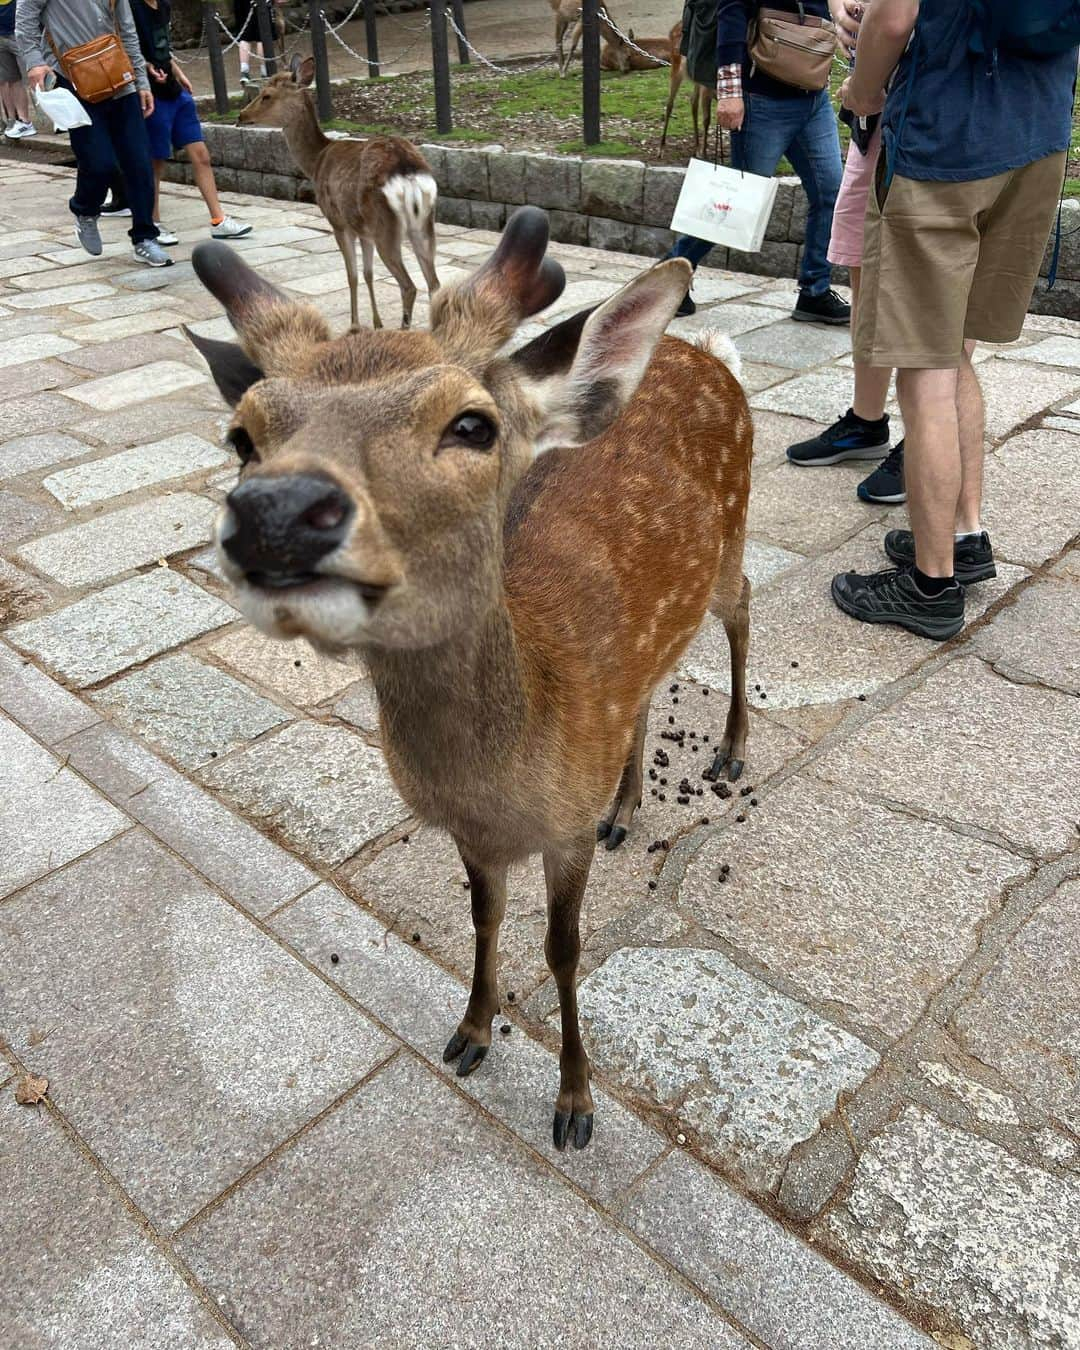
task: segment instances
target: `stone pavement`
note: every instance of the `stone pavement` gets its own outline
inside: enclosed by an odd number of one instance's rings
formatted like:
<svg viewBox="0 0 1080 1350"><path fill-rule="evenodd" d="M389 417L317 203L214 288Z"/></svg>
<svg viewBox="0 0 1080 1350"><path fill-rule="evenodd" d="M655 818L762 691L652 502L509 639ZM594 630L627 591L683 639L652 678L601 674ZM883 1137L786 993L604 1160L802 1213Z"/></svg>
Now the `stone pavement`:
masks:
<svg viewBox="0 0 1080 1350"><path fill-rule="evenodd" d="M538 864L514 877L503 946L504 1011L487 1063L459 1083L438 1055L464 1004L472 942L462 869L446 840L410 821L382 766L372 694L362 673L252 633L230 606L207 548L214 511L234 478L218 396L177 325L219 337L227 326L184 262L164 272L133 267L119 222L105 222L106 256L92 261L72 245L66 171L0 165L0 1027L0 1343L80 1347L325 1346L916 1347L1080 1346L1080 774L1080 328L1033 318L1020 343L980 364L989 406L988 521L1002 559L998 580L971 593L972 625L947 647L847 621L828 602L826 580L841 565L875 563L890 514L855 501L860 467L796 472L782 448L848 405L847 335L790 323L791 286L717 272L700 277L701 313L678 331L714 324L737 336L758 428L751 526L753 712L745 795L716 796L699 777L725 716L726 641L711 620L656 703L648 750L668 755L625 848L598 857L585 905L582 1009L599 1088L596 1142L583 1154L555 1155L548 1139L556 1079L554 993L543 962L543 887ZM345 271L314 207L228 198L257 228L242 250L268 276L346 324ZM559 311L593 302L642 265L635 258L556 246L572 278ZM449 281L487 251L491 236L441 227L439 268ZM189 189L166 188L167 221L190 241L204 230L204 208ZM15 1104L25 1074L48 1078L44 1105ZM397 313L397 289L380 280L385 313Z"/></svg>

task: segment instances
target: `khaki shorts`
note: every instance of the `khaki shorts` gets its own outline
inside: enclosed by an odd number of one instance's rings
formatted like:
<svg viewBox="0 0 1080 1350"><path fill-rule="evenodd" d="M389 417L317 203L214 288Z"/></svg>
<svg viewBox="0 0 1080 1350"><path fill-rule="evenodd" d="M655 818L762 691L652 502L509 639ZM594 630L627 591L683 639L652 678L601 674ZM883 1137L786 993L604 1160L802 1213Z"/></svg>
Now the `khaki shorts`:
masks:
<svg viewBox="0 0 1080 1350"><path fill-rule="evenodd" d="M855 359L876 367L947 369L959 366L965 339L993 343L1013 342L1020 334L1056 212L1065 170L1065 151L994 177L966 182L921 181L895 176L885 191L883 156L867 208L862 279L853 347Z"/></svg>

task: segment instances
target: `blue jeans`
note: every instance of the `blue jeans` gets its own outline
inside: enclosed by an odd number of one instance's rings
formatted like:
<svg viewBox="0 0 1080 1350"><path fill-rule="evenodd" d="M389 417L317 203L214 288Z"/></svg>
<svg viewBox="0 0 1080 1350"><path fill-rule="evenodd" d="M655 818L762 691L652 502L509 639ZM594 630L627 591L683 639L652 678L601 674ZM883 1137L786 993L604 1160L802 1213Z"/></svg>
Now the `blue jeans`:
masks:
<svg viewBox="0 0 1080 1350"><path fill-rule="evenodd" d="M741 131L732 133L732 167L765 176L773 175L781 157L786 155L799 177L808 199L804 252L799 275L800 287L816 296L829 290L831 276L827 253L831 233L833 212L843 173L836 118L827 90L818 93L776 98L758 94L746 95L746 119ZM696 267L715 244L683 235L676 240L669 256L685 257Z"/></svg>
<svg viewBox="0 0 1080 1350"><path fill-rule="evenodd" d="M77 164L76 190L69 202L70 210L78 216L98 217L118 164L123 177L133 218L129 235L134 243L156 238L158 232L153 220L154 182L149 143L138 95L133 92L93 104L82 104L92 121L91 125L71 129L69 136Z"/></svg>

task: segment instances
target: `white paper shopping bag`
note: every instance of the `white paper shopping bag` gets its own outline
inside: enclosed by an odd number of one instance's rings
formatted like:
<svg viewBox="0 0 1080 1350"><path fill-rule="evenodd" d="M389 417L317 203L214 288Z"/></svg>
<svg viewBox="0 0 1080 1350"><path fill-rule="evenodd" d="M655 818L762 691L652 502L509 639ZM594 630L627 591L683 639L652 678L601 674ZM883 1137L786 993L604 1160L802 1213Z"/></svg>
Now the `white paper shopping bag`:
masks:
<svg viewBox="0 0 1080 1350"><path fill-rule="evenodd" d="M778 180L741 171L700 159L692 159L689 164L670 227L678 233L702 238L749 254L761 249L778 188Z"/></svg>

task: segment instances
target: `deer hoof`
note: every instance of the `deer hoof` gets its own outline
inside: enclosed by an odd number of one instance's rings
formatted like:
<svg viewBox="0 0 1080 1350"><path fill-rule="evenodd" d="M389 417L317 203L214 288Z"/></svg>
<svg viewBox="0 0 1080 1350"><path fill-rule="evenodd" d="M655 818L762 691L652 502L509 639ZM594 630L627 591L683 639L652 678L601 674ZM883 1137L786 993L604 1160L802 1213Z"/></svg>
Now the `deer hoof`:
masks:
<svg viewBox="0 0 1080 1350"><path fill-rule="evenodd" d="M461 1057L456 1073L459 1077L467 1076L478 1067L487 1054L489 1046L472 1042L460 1031L453 1034L443 1053L444 1063L450 1063Z"/></svg>
<svg viewBox="0 0 1080 1350"><path fill-rule="evenodd" d="M742 774L744 766L744 762L740 759L732 759L728 765L728 777L730 781L736 781Z"/></svg>
<svg viewBox="0 0 1080 1350"><path fill-rule="evenodd" d="M592 1138L594 1116L592 1112L586 1113L557 1110L554 1115L553 1128L553 1141L556 1149L561 1152L565 1150L568 1142L572 1140L575 1149L580 1150L586 1147Z"/></svg>
<svg viewBox="0 0 1080 1350"><path fill-rule="evenodd" d="M607 851L613 851L621 845L627 836L627 828L617 825L610 828L605 846Z"/></svg>
<svg viewBox="0 0 1080 1350"><path fill-rule="evenodd" d="M597 841L601 841L607 838L610 834L612 830L611 822L605 821L598 822L596 834Z"/></svg>

